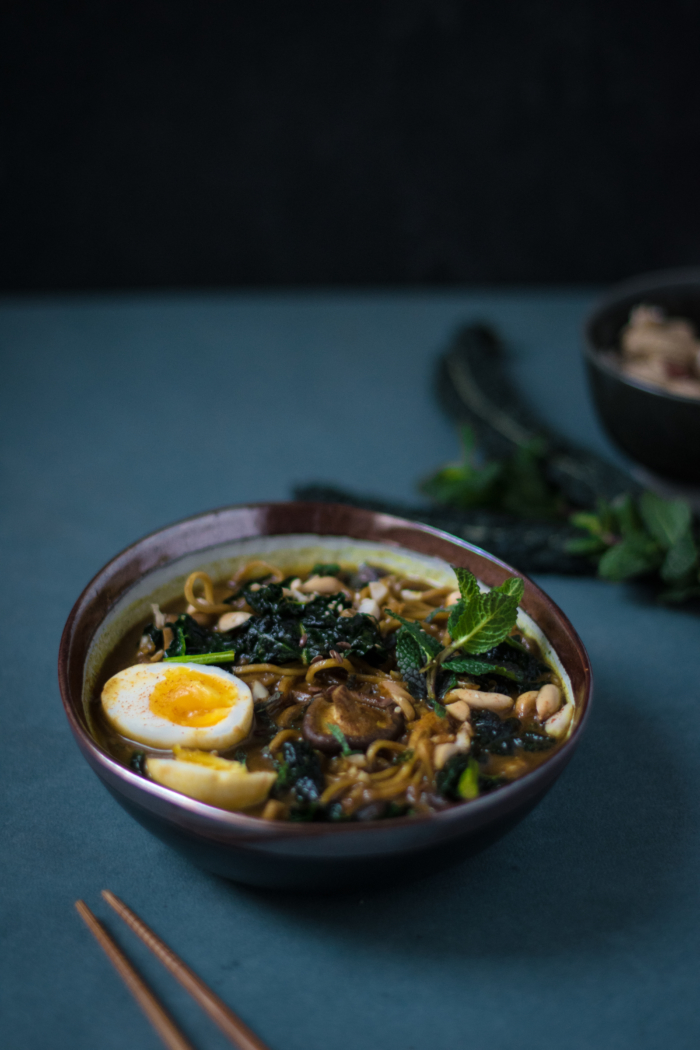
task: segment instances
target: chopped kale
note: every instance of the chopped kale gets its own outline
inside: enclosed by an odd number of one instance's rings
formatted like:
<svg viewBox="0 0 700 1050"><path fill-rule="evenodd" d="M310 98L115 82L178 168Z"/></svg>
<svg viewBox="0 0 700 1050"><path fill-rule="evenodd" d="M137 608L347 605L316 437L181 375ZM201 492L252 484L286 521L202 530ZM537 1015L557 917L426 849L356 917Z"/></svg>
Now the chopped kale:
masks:
<svg viewBox="0 0 700 1050"><path fill-rule="evenodd" d="M476 656L467 656L459 655L444 664L447 669L477 677L495 675L520 684L535 682L548 668L539 661L523 646L511 639L507 639L491 649Z"/></svg>
<svg viewBox="0 0 700 1050"><path fill-rule="evenodd" d="M555 740L550 736L532 731L527 731L520 734L518 741L524 750L529 752L546 750L554 746Z"/></svg>
<svg viewBox="0 0 700 1050"><path fill-rule="evenodd" d="M491 776L480 774L478 781L478 787L480 795L486 794L496 789L509 783L508 779L503 777Z"/></svg>
<svg viewBox="0 0 700 1050"><path fill-rule="evenodd" d="M130 768L135 772L142 776L146 776L145 764L146 754L142 751L136 751L132 753L129 764Z"/></svg>
<svg viewBox="0 0 700 1050"><path fill-rule="evenodd" d="M332 802L325 808L325 815L326 819L333 822L337 822L349 819L344 812L340 802Z"/></svg>
<svg viewBox="0 0 700 1050"><path fill-rule="evenodd" d="M473 747L474 752L477 758L482 753L488 753L498 755L512 755L518 740L521 728L521 721L516 718L509 718L502 721L496 713L481 709L473 709L472 714L472 722L475 732Z"/></svg>
<svg viewBox="0 0 700 1050"><path fill-rule="evenodd" d="M197 623L191 616L185 613L180 615L174 623L169 625L173 631L173 641L164 654L168 657L208 654L220 652L226 652L237 648L232 632L222 633L213 632Z"/></svg>
<svg viewBox="0 0 700 1050"><path fill-rule="evenodd" d="M156 627L154 623L147 624L142 633L150 638L156 650L157 651L163 648L163 634L162 629Z"/></svg>
<svg viewBox="0 0 700 1050"><path fill-rule="evenodd" d="M300 659L308 665L316 656L326 656L334 649L359 656L375 665L383 663L388 656L374 620L369 616L358 613L353 616L341 617L339 613L350 606L350 600L343 594L317 597L305 604L284 595L282 585L272 584L255 591L246 588L246 600L258 614L246 622L235 634L235 648L239 659L244 658L251 662L287 663Z"/></svg>
<svg viewBox="0 0 700 1050"><path fill-rule="evenodd" d="M297 802L302 806L318 802L324 787L323 775L318 756L305 740L286 740L282 745L282 759L277 761L278 775L273 790L278 797L292 788Z"/></svg>
<svg viewBox="0 0 700 1050"><path fill-rule="evenodd" d="M340 575L341 571L340 566L336 563L316 563L311 570L311 576L332 576L336 577Z"/></svg>
<svg viewBox="0 0 700 1050"><path fill-rule="evenodd" d="M497 714L488 710L474 709L472 713L472 721L475 730L474 751L477 757L481 754L512 755L517 746L528 752L547 750L555 744L554 738L532 731L525 731L519 719L513 717L501 720Z"/></svg>

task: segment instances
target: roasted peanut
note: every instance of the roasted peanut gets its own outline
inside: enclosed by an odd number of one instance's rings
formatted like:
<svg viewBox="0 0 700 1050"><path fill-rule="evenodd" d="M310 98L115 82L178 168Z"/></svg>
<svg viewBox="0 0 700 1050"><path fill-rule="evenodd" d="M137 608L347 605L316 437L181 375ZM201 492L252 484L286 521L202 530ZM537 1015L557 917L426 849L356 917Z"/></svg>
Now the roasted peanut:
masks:
<svg viewBox="0 0 700 1050"><path fill-rule="evenodd" d="M250 619L253 614L236 610L225 613L219 618L216 629L220 632L227 632L242 625Z"/></svg>
<svg viewBox="0 0 700 1050"><path fill-rule="evenodd" d="M446 709L449 714L458 721L465 722L469 719L471 713L469 705L466 700L458 700L454 702L446 705Z"/></svg>
<svg viewBox="0 0 700 1050"><path fill-rule="evenodd" d="M568 703L547 720L544 725L545 732L550 736L556 739L562 739L568 730L571 723L574 711L573 704Z"/></svg>
<svg viewBox="0 0 700 1050"><path fill-rule="evenodd" d="M331 576L312 576L306 582L297 585L297 589L303 593L331 594L340 592L344 590L342 583L335 577Z"/></svg>
<svg viewBox="0 0 700 1050"><path fill-rule="evenodd" d="M473 708L485 709L497 712L508 711L513 708L513 699L505 694L490 692L482 692L478 690L454 689L446 694L445 699L448 703L457 700L465 700Z"/></svg>
<svg viewBox="0 0 700 1050"><path fill-rule="evenodd" d="M537 699L539 694L538 690L530 690L521 694L517 697L514 714L521 719L532 716L535 712Z"/></svg>
<svg viewBox="0 0 700 1050"><path fill-rule="evenodd" d="M536 701L537 716L541 721L545 721L559 710L562 704L562 697L560 689L555 684L545 684L539 691Z"/></svg>

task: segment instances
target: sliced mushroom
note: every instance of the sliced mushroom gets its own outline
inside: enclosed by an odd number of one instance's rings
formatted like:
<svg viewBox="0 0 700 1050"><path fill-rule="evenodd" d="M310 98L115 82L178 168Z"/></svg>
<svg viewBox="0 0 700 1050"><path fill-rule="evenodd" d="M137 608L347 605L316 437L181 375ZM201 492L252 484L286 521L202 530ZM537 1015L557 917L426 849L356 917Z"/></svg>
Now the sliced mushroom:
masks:
<svg viewBox="0 0 700 1050"><path fill-rule="evenodd" d="M353 693L342 684L333 689L330 699L324 696L316 698L309 706L305 715L302 730L303 735L315 748L329 754L335 754L341 751L341 743L333 733L331 726L337 727L343 734L350 748L363 751L375 739L395 739L404 729L404 717L393 707L380 707L362 701L361 697Z"/></svg>

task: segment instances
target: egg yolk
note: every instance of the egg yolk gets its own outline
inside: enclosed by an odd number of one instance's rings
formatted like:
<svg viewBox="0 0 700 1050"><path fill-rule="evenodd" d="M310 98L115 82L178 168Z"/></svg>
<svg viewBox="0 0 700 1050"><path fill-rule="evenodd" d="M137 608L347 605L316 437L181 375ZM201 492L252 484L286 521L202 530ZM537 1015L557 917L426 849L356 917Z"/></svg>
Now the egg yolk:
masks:
<svg viewBox="0 0 700 1050"><path fill-rule="evenodd" d="M196 727L208 727L216 724L226 717L237 698L237 690L234 682L203 674L188 668L173 668L155 686L150 696L149 707L154 714L177 725Z"/></svg>

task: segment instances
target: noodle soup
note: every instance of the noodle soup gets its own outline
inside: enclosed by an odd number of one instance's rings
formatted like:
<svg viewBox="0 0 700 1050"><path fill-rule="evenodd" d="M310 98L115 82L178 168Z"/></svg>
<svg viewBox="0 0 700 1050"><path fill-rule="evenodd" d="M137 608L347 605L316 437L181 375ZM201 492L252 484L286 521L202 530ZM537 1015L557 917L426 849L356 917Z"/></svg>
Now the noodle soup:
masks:
<svg viewBox="0 0 700 1050"><path fill-rule="evenodd" d="M126 635L105 662L90 701L92 731L106 751L147 778L210 804L270 820L340 822L410 816L464 804L504 786L540 765L568 737L575 709L553 661L516 622L523 581L516 577L485 593L467 570L455 569L456 583L438 586L424 578L372 564L275 565L272 559L246 561L231 578L217 583L204 571L190 573L180 598L152 607L151 618Z"/></svg>

